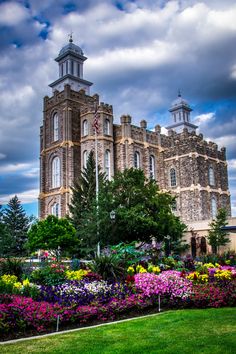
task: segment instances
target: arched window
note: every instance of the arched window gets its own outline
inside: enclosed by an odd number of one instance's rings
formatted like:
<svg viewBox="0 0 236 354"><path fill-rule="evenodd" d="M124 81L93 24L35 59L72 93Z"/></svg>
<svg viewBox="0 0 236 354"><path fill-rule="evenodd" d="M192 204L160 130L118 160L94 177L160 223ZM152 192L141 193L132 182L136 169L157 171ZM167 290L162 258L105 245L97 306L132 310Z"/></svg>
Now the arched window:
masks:
<svg viewBox="0 0 236 354"><path fill-rule="evenodd" d="M110 159L110 152L111 151L107 150L105 152L105 162L104 160L105 168L105 172L108 179L109 181L111 177Z"/></svg>
<svg viewBox="0 0 236 354"><path fill-rule="evenodd" d="M55 157L52 162L52 188L56 188L60 187L60 161L59 157Z"/></svg>
<svg viewBox="0 0 236 354"><path fill-rule="evenodd" d="M209 167L209 183L211 186L215 186L215 178L214 171L213 167Z"/></svg>
<svg viewBox="0 0 236 354"><path fill-rule="evenodd" d="M88 122L89 121L85 120L83 122L83 136L89 135L88 134Z"/></svg>
<svg viewBox="0 0 236 354"><path fill-rule="evenodd" d="M51 214L58 217L60 216L60 207L59 203L54 203L51 209Z"/></svg>
<svg viewBox="0 0 236 354"><path fill-rule="evenodd" d="M109 119L105 119L104 126L104 134L106 135L110 135L110 120Z"/></svg>
<svg viewBox="0 0 236 354"><path fill-rule="evenodd" d="M139 152L136 151L134 154L134 167L138 169L140 168L140 156Z"/></svg>
<svg viewBox="0 0 236 354"><path fill-rule="evenodd" d="M155 159L153 155L151 155L149 159L149 163L150 177L151 179L155 179Z"/></svg>
<svg viewBox="0 0 236 354"><path fill-rule="evenodd" d="M215 217L216 219L217 213L217 203L215 198L213 197L212 196L211 203L211 212L213 220Z"/></svg>
<svg viewBox="0 0 236 354"><path fill-rule="evenodd" d="M171 168L170 171L170 185L171 187L175 187L177 185L176 174L176 170L173 168Z"/></svg>
<svg viewBox="0 0 236 354"><path fill-rule="evenodd" d="M58 115L56 112L53 117L53 140L56 141L59 139L59 122Z"/></svg>
<svg viewBox="0 0 236 354"><path fill-rule="evenodd" d="M86 149L83 153L83 168L86 168L87 166L88 152Z"/></svg>

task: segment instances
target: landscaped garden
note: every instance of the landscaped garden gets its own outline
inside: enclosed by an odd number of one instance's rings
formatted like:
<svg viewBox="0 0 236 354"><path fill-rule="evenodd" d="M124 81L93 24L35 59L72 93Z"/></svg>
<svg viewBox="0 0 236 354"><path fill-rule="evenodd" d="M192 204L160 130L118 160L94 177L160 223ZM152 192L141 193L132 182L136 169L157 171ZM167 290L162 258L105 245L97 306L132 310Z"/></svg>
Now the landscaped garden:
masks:
<svg viewBox="0 0 236 354"><path fill-rule="evenodd" d="M194 261L190 258L176 259L169 257L157 258L156 264L150 262L150 251L136 251L134 245L124 245L112 250L110 254L101 255L86 265L75 261L70 263L49 259L38 266L28 265L15 259L1 260L1 271L5 273L0 278L0 335L3 340L41 334L69 328L78 327L113 321L119 319L171 309L208 308L216 308L236 305L236 281L235 256L229 254L214 263L204 263L200 261Z"/></svg>
<svg viewBox="0 0 236 354"><path fill-rule="evenodd" d="M146 179L141 170L131 169L117 174L112 181L107 181L104 175L100 174L99 196L95 195L95 163L91 153L87 165L74 187L70 208L70 216L60 218L54 215L49 215L43 220L35 220L26 216L16 195L9 203L6 209L0 209L0 285L0 337L3 342L10 339L27 337L110 322L137 316L176 310L191 311L197 309L224 308L236 306L236 258L234 252L227 252L219 256L216 252L228 242L227 233L224 229L227 215L226 210L220 209L216 219L212 221L208 239L214 253L195 258L188 255L188 247L183 237L187 227L171 210L175 198L168 193L160 191L155 181ZM155 323L161 321L162 316L157 316ZM144 340L150 336L144 333ZM201 322L195 325L202 328ZM57 349L53 352L66 352ZM144 345L140 339L140 347ZM125 343L130 347L129 341Z"/></svg>

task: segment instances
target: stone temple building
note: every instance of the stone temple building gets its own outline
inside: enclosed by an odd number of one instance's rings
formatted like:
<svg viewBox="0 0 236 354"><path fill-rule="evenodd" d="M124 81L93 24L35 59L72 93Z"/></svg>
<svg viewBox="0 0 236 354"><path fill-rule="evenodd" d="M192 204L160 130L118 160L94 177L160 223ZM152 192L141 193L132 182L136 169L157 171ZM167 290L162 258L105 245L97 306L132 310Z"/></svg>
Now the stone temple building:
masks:
<svg viewBox="0 0 236 354"><path fill-rule="evenodd" d="M59 71L59 78L49 85L52 89L52 97L44 97L44 111L43 124L40 130L40 191L39 200L40 218L44 218L50 214L65 216L68 210L73 182L85 165L89 152L95 148L95 136L93 125L95 107L97 107L99 116L98 145L98 152L99 164L110 180L116 171L132 167L143 169L147 177L155 179L161 190L169 191L176 196L176 202L173 206L173 211L187 224L211 219L216 216L217 209L223 207L227 208L230 217L230 195L228 187L228 177L225 147L220 149L215 143L204 140L203 135L196 133L197 126L191 123L191 108L187 101L179 95L172 103L169 110L172 124L167 127L168 135L162 134L160 125L156 125L154 130L148 130L146 121L141 119L140 126L133 125L131 115L124 115L120 117L120 124L114 124L113 109L111 105L99 101L98 94L90 95L90 88L93 84L83 78L83 66L86 58L81 48L73 43L72 37L69 43L60 50L58 57L54 60L58 63Z"/></svg>

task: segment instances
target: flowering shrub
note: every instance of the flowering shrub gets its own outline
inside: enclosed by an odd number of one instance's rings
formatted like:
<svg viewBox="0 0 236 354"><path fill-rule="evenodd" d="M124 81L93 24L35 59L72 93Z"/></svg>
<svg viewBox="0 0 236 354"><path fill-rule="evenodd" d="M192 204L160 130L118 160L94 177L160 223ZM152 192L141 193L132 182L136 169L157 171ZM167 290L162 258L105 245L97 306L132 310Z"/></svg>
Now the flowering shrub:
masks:
<svg viewBox="0 0 236 354"><path fill-rule="evenodd" d="M190 280L194 283L208 283L209 279L209 278L208 274L200 274L200 273L196 271L197 272L193 272L189 274L186 278Z"/></svg>
<svg viewBox="0 0 236 354"><path fill-rule="evenodd" d="M127 272L129 276L133 276L136 273L145 273L149 272L150 273L159 274L160 272L161 271L159 266L156 266L152 264L148 264L148 265L147 269L142 266L143 265L138 264L136 267L132 266L129 266L127 270Z"/></svg>
<svg viewBox="0 0 236 354"><path fill-rule="evenodd" d="M137 290L141 291L144 295L148 296L157 295L163 295L167 296L171 299L178 298L185 298L189 296L191 292L192 286L191 281L180 276L181 273L178 271L166 271L158 275L149 273L137 274L135 276L135 285Z"/></svg>
<svg viewBox="0 0 236 354"><path fill-rule="evenodd" d="M35 284L51 285L55 285L63 283L66 279L66 277L65 272L66 268L63 264L54 262L54 263L50 264L50 263L43 267L38 269L36 269L31 273L30 278L31 281L37 283Z"/></svg>
<svg viewBox="0 0 236 354"><path fill-rule="evenodd" d="M47 302L36 302L31 299L13 295L6 295L1 298L0 307L0 333L1 337L10 333L15 333L16 334L23 333L28 330L32 330L36 332L42 332L56 329L57 316L60 316L60 326L70 323L74 323L83 324L96 319L104 321L114 319L121 314L133 310L142 310L148 307L153 306L154 302L150 299L146 298L140 294L133 294L123 299L112 298L109 302L100 306L62 306L58 304L51 304Z"/></svg>
<svg viewBox="0 0 236 354"><path fill-rule="evenodd" d="M204 308L209 307L236 306L236 280L232 280L234 281L227 283L227 286L220 286L216 283L210 284L197 284L193 286L192 290L192 294L190 295L190 299L191 307Z"/></svg>
<svg viewBox="0 0 236 354"><path fill-rule="evenodd" d="M76 271L71 270L73 271L67 270L65 271L65 275L66 279L71 280L75 280L79 281L80 280L90 272L87 270L80 269Z"/></svg>

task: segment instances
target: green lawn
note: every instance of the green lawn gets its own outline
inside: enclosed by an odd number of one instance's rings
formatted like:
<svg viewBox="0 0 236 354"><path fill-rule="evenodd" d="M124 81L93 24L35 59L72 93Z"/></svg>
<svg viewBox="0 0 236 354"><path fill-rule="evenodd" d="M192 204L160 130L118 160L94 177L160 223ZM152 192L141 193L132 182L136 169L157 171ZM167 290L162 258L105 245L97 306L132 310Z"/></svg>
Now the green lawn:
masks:
<svg viewBox="0 0 236 354"><path fill-rule="evenodd" d="M12 344L4 344L0 346L1 354L6 353L16 354L37 353L49 353L64 354L77 353L90 354L97 353L112 354L121 353L125 354L162 353L185 354L198 353L221 354L236 353L236 308L219 308L221 309L187 310L171 311L150 317L135 319L131 321L94 328L87 328L79 331L37 339L29 340Z"/></svg>

